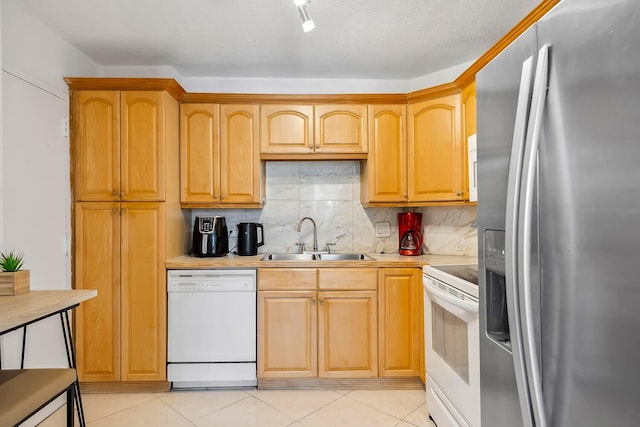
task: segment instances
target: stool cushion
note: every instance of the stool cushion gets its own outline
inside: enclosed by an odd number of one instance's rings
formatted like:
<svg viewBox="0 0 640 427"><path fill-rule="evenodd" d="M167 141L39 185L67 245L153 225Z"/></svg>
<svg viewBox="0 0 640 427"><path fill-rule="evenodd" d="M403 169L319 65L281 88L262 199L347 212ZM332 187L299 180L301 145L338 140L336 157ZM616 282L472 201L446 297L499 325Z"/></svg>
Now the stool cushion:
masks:
<svg viewBox="0 0 640 427"><path fill-rule="evenodd" d="M32 369L0 370L0 426L11 426L15 425L31 415L44 405L67 389L76 381L76 371L72 369Z"/></svg>

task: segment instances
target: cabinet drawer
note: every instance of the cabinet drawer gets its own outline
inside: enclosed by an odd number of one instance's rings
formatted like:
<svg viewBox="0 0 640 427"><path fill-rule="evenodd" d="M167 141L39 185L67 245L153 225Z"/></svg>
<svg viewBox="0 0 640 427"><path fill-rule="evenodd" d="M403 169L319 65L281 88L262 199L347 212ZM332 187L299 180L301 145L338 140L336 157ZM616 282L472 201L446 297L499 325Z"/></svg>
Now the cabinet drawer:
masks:
<svg viewBox="0 0 640 427"><path fill-rule="evenodd" d="M377 269L373 268L333 268L331 269L319 269L319 289L326 290L377 290Z"/></svg>
<svg viewBox="0 0 640 427"><path fill-rule="evenodd" d="M262 268L258 270L258 290L317 290L317 269L312 268L284 269Z"/></svg>

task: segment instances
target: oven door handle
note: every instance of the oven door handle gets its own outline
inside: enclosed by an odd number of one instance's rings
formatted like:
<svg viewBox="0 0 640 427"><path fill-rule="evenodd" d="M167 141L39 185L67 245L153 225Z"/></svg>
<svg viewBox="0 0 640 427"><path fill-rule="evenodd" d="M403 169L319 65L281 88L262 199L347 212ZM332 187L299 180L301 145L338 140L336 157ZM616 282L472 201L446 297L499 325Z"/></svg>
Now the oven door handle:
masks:
<svg viewBox="0 0 640 427"><path fill-rule="evenodd" d="M424 280L424 286L427 292L428 292L435 297L464 310L473 313L478 314L479 309L478 306L478 302L468 301L463 300L456 297L448 293L433 285L431 280Z"/></svg>

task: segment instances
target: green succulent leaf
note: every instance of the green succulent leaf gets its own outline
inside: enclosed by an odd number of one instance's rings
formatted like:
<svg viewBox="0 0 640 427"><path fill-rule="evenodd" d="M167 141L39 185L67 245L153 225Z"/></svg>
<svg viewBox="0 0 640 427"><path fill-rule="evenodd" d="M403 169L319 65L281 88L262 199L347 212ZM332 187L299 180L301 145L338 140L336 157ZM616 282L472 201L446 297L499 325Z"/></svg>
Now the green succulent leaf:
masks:
<svg viewBox="0 0 640 427"><path fill-rule="evenodd" d="M5 272L14 272L20 270L23 264L23 254L16 252L12 250L8 252L0 252L0 268Z"/></svg>

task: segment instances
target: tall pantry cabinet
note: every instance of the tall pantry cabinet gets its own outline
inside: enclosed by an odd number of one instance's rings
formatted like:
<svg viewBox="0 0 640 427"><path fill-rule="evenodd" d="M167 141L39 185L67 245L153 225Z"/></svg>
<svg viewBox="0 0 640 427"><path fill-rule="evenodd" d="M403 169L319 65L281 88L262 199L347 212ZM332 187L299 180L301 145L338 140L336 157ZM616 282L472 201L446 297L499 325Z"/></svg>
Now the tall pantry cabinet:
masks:
<svg viewBox="0 0 640 427"><path fill-rule="evenodd" d="M179 154L179 105L164 82L146 79L141 91L128 79L66 79L72 91L72 175L74 202L74 284L76 289L89 288L98 290L98 296L77 309L75 324L78 374L81 382L166 382L166 292L165 259L184 254L187 224L180 209L179 176L178 158ZM120 85L128 90L117 90Z"/></svg>

